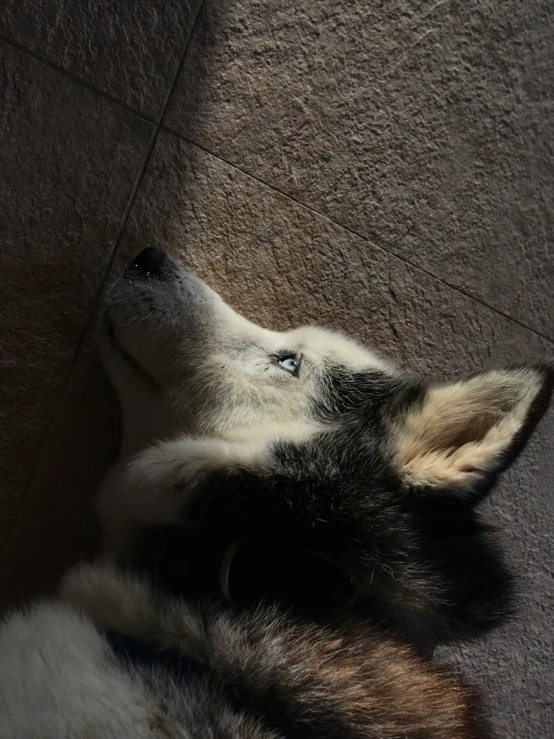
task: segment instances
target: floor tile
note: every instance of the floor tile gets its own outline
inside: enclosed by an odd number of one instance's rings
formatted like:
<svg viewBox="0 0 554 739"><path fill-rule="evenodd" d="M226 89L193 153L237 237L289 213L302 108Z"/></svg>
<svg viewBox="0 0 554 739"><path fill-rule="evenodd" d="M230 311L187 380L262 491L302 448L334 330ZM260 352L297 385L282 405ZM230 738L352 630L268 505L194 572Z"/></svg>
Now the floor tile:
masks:
<svg viewBox="0 0 554 739"><path fill-rule="evenodd" d="M192 27L194 12L200 0L140 0L136 2L118 2L114 0L96 0L92 2L80 2L74 0L3 0L0 16L0 33L145 114L157 118L167 94Z"/></svg>
<svg viewBox="0 0 554 739"><path fill-rule="evenodd" d="M461 666L465 675L476 684L485 686L484 699L487 713L493 717L496 735L508 739L531 737L535 739L549 739L552 735L552 696L554 692L554 672L551 667L554 650L554 631L552 627L552 615L554 608L554 542L551 513L554 508L554 494L552 483L554 476L554 414L551 409L548 417L544 419L530 448L507 474L493 494L488 509L489 515L503 533L502 538L510 563L518 578L519 600L517 614L510 623L484 640L445 651L445 657Z"/></svg>
<svg viewBox="0 0 554 739"><path fill-rule="evenodd" d="M292 5L284 0L208 0L167 119L168 125L202 146L311 207L540 332L554 338L552 314L554 267L552 246L554 186L553 170L554 110L549 90L554 48L550 42L553 9L543 0L484 5L476 0L460 1L324 2Z"/></svg>
<svg viewBox="0 0 554 739"><path fill-rule="evenodd" d="M162 132L130 215L129 230L143 240L179 254L180 259L253 320L275 328L311 322L346 330L407 368L424 373L454 374L501 362L514 362L553 355L550 343L357 236L174 135ZM118 253L118 262L124 263L138 247L131 245Z"/></svg>
<svg viewBox="0 0 554 739"><path fill-rule="evenodd" d="M0 563L0 610L54 592L61 576L69 565L98 551L100 530L92 505L101 479L117 456L120 437L120 422L117 400L106 375L100 365L92 334L90 334L74 368L68 385L64 391L41 449L18 520L11 528Z"/></svg>
<svg viewBox="0 0 554 739"><path fill-rule="evenodd" d="M2 145L0 152L0 294L3 300L0 315L0 419L5 432L0 443L1 490L0 497L0 535L12 528L55 402L73 361L74 353L108 264L114 239L149 145L152 127L122 109L83 89L39 63L4 45L0 45L0 138Z"/></svg>

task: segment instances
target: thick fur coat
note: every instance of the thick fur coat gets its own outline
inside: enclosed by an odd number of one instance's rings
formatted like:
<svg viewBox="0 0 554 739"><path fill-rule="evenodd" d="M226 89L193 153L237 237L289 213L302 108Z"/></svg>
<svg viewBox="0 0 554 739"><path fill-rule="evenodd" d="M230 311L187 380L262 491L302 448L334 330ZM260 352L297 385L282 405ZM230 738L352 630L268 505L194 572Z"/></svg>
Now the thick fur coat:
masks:
<svg viewBox="0 0 554 739"><path fill-rule="evenodd" d="M124 426L121 458L107 476L97 499L106 542L101 561L68 572L58 598L10 616L0 628L0 738L191 737L437 739L477 739L488 735L474 690L430 660L435 643L475 637L496 626L511 610L511 582L495 532L481 518L477 508L503 470L515 460L547 406L554 381L549 367L534 365L494 370L463 380L434 386L407 376L345 336L312 327L281 333L265 330L238 315L211 290L156 249L146 249L107 294L99 332L103 361L120 397ZM149 664L114 651L109 634L131 638L157 655Z"/></svg>

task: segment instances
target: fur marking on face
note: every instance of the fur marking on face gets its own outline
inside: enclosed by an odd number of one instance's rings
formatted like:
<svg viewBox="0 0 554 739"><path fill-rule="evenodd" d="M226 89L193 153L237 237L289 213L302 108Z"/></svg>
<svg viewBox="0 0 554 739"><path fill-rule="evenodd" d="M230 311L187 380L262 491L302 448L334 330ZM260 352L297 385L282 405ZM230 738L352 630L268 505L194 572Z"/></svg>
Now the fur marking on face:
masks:
<svg viewBox="0 0 554 739"><path fill-rule="evenodd" d="M104 523L108 551L130 553L147 525L191 525L220 533L220 537L258 539L303 548L333 560L356 584L359 609L370 611L412 633L432 633L436 639L451 639L492 628L510 609L510 580L495 538L479 516L476 506L525 444L547 404L552 385L552 371L541 365L492 370L455 383L429 385L403 374L352 339L319 327L305 327L282 333L266 330L241 317L205 284L156 251L157 271L134 265L106 296L104 324L110 326L111 343L103 339L105 365L120 395L125 434L123 459L100 493L98 507ZM142 384L141 372L151 380Z"/></svg>

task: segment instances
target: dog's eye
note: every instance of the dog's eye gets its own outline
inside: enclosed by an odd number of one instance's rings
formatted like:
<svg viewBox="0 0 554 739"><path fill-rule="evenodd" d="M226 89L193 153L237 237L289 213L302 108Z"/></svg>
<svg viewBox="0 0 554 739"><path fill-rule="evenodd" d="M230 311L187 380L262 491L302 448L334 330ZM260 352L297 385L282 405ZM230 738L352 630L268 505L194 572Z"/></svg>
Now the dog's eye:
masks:
<svg viewBox="0 0 554 739"><path fill-rule="evenodd" d="M294 356L289 356L278 359L279 366L284 370L295 376L299 374L298 373L300 368L300 360Z"/></svg>

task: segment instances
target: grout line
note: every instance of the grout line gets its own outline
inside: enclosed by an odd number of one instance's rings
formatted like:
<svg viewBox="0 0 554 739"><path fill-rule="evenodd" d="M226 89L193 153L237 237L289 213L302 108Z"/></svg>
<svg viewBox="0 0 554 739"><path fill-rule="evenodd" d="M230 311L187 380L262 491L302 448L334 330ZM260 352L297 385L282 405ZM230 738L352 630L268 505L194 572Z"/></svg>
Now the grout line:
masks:
<svg viewBox="0 0 554 739"><path fill-rule="evenodd" d="M464 289L451 283L430 271L378 243L374 242L370 238L322 213L314 208L292 197L278 187L245 170L202 145L173 129L162 125L163 130L173 135L225 164L227 166L256 181L284 198L369 244L376 249L422 273L454 291L459 293L513 323L554 345L554 339L497 308L485 302L480 298L470 293ZM412 229L412 227L399 239L398 243L404 239Z"/></svg>
<svg viewBox="0 0 554 739"><path fill-rule="evenodd" d="M204 0L199 0L189 35L186 41L184 50L178 63L176 71L172 79L157 122L150 141L145 158L138 174L122 218L121 223L112 245L108 262L91 310L75 350L72 365L76 361L93 318L97 310L100 299L113 264L120 243L125 230L130 213L134 205L141 184L163 126L163 122L185 61L192 38L197 25Z"/></svg>
<svg viewBox="0 0 554 739"><path fill-rule="evenodd" d="M70 71L43 57L19 43L0 33L0 40L6 44L34 60L39 62L56 72L61 74L77 85L105 99L146 122L156 126L156 120L116 98L112 95L90 83Z"/></svg>
<svg viewBox="0 0 554 739"><path fill-rule="evenodd" d="M80 86L100 96L146 122L156 126L148 149L145 162L138 175L138 184L140 184L161 129L165 130L247 176L253 179L298 205L370 244L375 248L404 263L510 321L553 344L554 339L497 308L491 305L460 287L453 284L365 236L289 195L277 187L252 174L169 127L163 126L163 121L190 43L204 0L200 1L188 38L185 44L185 51L181 58L164 103L157 123L151 118L60 66L42 57L19 43L0 33L0 40L28 56L61 74ZM125 228L129 213L137 194L133 188L128 207L125 210L122 223L117 233L108 266L99 292L101 293ZM91 315L85 323L85 327L77 345L73 360L75 362L90 324ZM94 302L93 314L98 301L98 294Z"/></svg>
<svg viewBox="0 0 554 739"><path fill-rule="evenodd" d="M6 536L4 544L0 549L0 560L4 559L17 533L20 520L49 435L60 406L61 401L70 381L79 355L95 315L120 242L126 227L127 221L135 201L145 172L152 156L159 134L162 129L163 121L187 55L190 44L199 19L204 0L199 0L190 31L186 40L184 50L181 56L169 88L157 123L149 143L146 155L137 176L122 217L121 223L114 239L104 274L78 341L67 373L56 395L56 400L37 451L28 481L17 503L17 509L13 518L14 524L10 535Z"/></svg>

